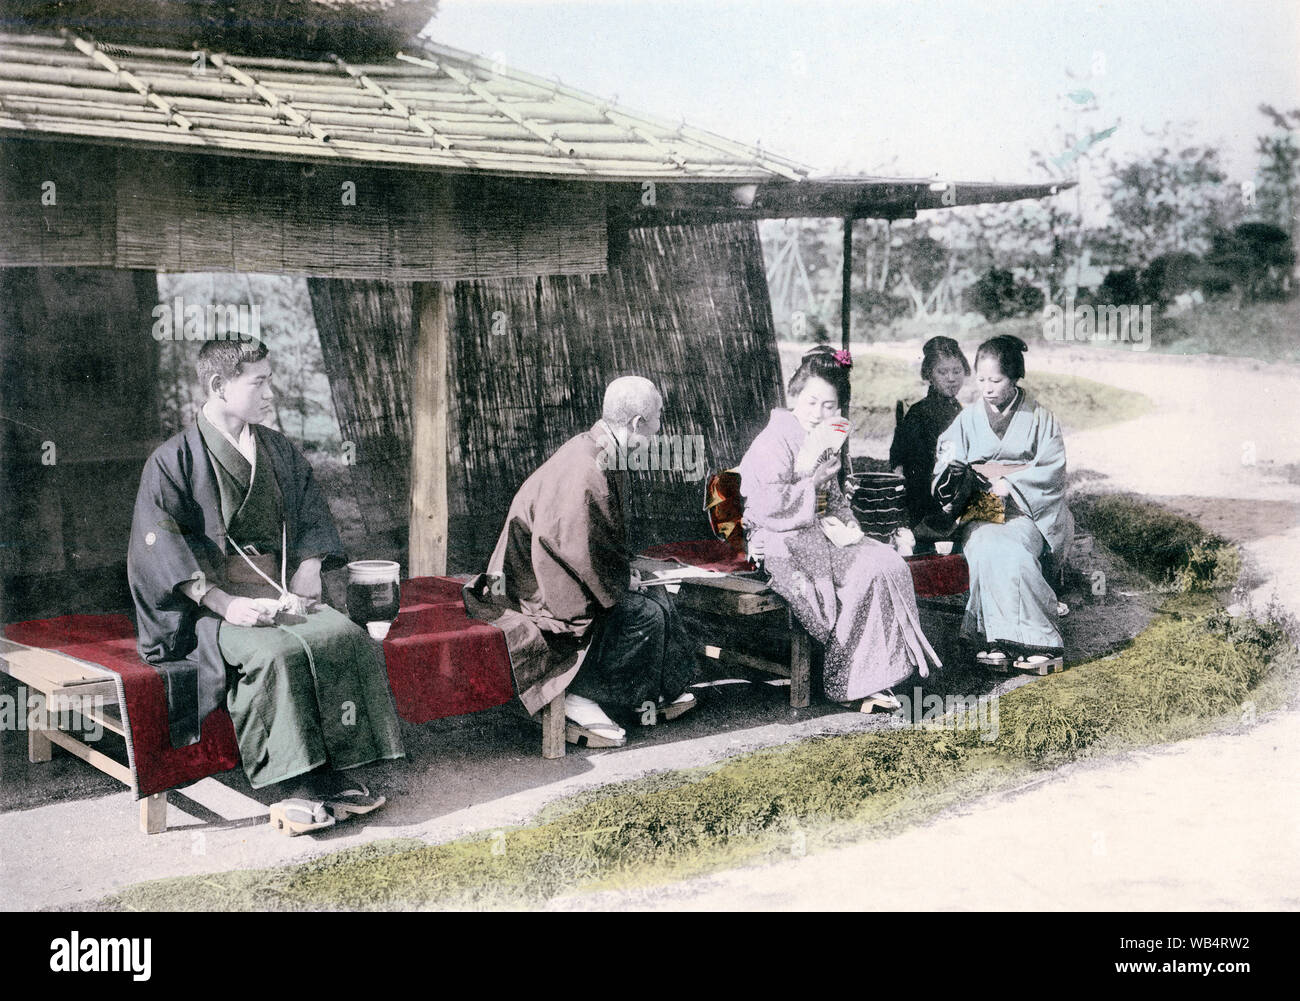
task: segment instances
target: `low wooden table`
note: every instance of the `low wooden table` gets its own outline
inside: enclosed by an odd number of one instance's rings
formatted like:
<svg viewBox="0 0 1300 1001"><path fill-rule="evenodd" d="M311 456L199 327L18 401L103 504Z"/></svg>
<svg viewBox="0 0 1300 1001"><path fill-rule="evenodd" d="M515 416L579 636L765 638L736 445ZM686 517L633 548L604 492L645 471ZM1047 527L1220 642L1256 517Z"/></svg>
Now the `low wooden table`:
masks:
<svg viewBox="0 0 1300 1001"><path fill-rule="evenodd" d="M790 705L797 708L807 707L811 700L811 672L812 638L790 609L787 602L765 582L732 574L717 577L705 577L682 580L678 593L669 595L679 609L710 616L710 636L718 642L698 644L698 652L704 657L790 679ZM756 616L771 616L783 612L790 645L789 660L777 660L739 649L752 634ZM632 565L648 579L656 570L682 570L681 564L641 556Z"/></svg>
<svg viewBox="0 0 1300 1001"><path fill-rule="evenodd" d="M50 762L55 744L134 790L135 784L130 767L96 749L59 727L59 717L75 713L86 721L126 738L118 687L114 674L106 669L56 651L31 646L0 638L0 670L28 688L28 695L19 708L27 725L28 760L33 763ZM145 833L158 833L166 828L166 793L160 793L140 800L140 828Z"/></svg>

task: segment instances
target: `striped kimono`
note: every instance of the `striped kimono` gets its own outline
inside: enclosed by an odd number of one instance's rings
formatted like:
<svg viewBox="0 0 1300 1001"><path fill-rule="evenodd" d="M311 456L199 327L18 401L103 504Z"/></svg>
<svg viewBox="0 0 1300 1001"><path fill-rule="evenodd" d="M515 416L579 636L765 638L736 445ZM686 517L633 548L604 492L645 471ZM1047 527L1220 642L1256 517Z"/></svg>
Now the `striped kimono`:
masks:
<svg viewBox="0 0 1300 1001"><path fill-rule="evenodd" d="M983 637L992 648L1000 642L1024 648L1026 652L1058 653L1064 646L1057 624L1057 596L1043 574L1041 557L1062 558L1073 536L1073 521L1065 500L1066 460L1061 429L1053 414L1020 388L1016 399L1000 414L981 399L967 407L939 438L932 487L950 462L993 463L1023 467L1004 475L1010 487L1005 524L974 520L962 526L961 539L970 574L970 593L961 631L969 639Z"/></svg>

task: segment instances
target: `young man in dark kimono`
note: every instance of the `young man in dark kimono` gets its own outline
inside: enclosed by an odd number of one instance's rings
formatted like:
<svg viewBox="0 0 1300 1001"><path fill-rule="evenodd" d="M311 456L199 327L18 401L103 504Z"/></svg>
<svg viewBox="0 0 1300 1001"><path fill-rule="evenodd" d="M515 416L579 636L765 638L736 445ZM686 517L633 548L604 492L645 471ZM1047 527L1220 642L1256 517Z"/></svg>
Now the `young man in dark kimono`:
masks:
<svg viewBox="0 0 1300 1001"><path fill-rule="evenodd" d="M259 423L271 414L271 368L266 347L258 341L210 340L201 347L196 368L209 397L194 424L164 443L146 463L134 511L128 563L141 657L158 668L165 681L173 746L195 743L206 715L224 704L234 721L243 767L254 789L297 780L296 797L272 807L272 824L294 834L377 808L384 800L338 771L404 755L382 658L363 630L329 606L320 604L322 569L341 564L342 546L327 505L301 452L285 436Z"/></svg>
<svg viewBox="0 0 1300 1001"><path fill-rule="evenodd" d="M630 486L626 458L659 432L662 397L651 381L638 377L623 377L607 386L600 422L565 443L523 483L515 497L489 565L489 574L504 584L504 594L498 604L523 615L546 642L530 644L544 652L543 676L565 688L566 735L571 743L585 739L589 746L621 746L626 735L601 707L635 713L643 723L674 718L694 706L695 698L684 690L695 679L695 653L674 607L659 587L643 587L631 570L624 526ZM530 712L543 701L543 681L523 680L520 671L526 656L521 644L511 646L517 689ZM549 677L572 666L576 650L585 648L576 675Z"/></svg>

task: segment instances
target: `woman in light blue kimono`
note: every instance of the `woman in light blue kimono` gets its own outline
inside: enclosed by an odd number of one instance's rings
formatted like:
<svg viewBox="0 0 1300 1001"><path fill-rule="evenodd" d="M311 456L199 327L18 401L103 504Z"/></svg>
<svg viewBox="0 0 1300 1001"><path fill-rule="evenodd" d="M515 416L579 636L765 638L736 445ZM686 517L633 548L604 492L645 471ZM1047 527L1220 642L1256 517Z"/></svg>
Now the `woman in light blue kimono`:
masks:
<svg viewBox="0 0 1300 1001"><path fill-rule="evenodd" d="M969 463L991 481L990 491L1005 504L1005 523L973 519L962 528L961 539L970 574L970 592L961 632L968 639L983 638L977 661L996 667L1013 661L1019 666L1055 665L1063 656L1063 641L1057 624L1059 600L1043 573L1041 558L1062 559L1073 536L1073 521L1065 500L1066 460L1061 428L1053 414L1017 384L1024 375L1025 342L1005 334L983 342L976 355L975 376L981 399L966 408L939 438L932 488L951 463Z"/></svg>
<svg viewBox="0 0 1300 1001"><path fill-rule="evenodd" d="M788 601L795 616L824 648L824 690L828 698L870 713L874 708L895 709L900 705L889 689L917 672L926 678L930 663L941 664L922 631L911 573L901 556L891 547L864 536L836 479L840 468L838 449L823 448L820 427L837 419L849 400L849 354L821 346L810 351L789 383L790 409L773 409L769 424L757 437L738 466L751 554L761 553L774 590Z"/></svg>

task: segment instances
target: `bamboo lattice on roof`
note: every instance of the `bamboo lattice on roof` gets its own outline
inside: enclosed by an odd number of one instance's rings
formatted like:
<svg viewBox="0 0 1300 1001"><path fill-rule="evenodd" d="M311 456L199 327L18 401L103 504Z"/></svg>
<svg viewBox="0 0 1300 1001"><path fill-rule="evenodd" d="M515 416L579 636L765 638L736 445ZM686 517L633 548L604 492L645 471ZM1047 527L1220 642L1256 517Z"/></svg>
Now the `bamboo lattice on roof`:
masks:
<svg viewBox="0 0 1300 1001"><path fill-rule="evenodd" d="M399 58L352 63L337 55L238 55L198 48L187 50L156 45L104 44L68 32L30 34L0 33L0 136L42 134L67 140L309 160L350 160L412 168L606 180L673 180L736 183L801 179L809 170L784 158L704 132L615 108L597 97L422 39Z"/></svg>

